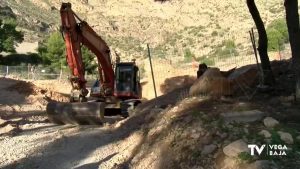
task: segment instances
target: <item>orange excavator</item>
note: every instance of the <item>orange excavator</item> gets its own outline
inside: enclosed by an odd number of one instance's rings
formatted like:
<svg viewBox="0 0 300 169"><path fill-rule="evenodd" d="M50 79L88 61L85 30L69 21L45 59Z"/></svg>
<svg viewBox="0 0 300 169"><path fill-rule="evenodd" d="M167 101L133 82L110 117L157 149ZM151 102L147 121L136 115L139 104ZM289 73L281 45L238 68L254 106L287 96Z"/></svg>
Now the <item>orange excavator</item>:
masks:
<svg viewBox="0 0 300 169"><path fill-rule="evenodd" d="M113 65L110 54L110 49L106 43L88 24L88 23L82 20L72 11L70 3L62 3L60 11L62 27L61 28L62 33L65 43L67 56L66 57L67 63L71 71L71 77L69 78L72 85L72 89L70 99L70 103L54 102L47 103L46 111L48 116L51 121L58 123L97 124L103 122L104 116L118 113L127 118L129 110L135 108L141 101L141 87L139 79L139 69L134 62L119 62L120 59L116 59L116 64ZM87 88L87 81L85 78L85 70L82 57L81 46L85 46L96 56L98 63L99 78L92 87L89 98L87 97L89 92Z"/></svg>

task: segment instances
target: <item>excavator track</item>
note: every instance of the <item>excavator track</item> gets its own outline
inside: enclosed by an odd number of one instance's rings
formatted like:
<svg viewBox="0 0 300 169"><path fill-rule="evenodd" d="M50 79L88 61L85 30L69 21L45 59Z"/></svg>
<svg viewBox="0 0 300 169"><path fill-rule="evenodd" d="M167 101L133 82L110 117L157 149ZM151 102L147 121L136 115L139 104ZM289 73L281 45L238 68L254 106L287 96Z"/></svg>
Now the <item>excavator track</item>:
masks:
<svg viewBox="0 0 300 169"><path fill-rule="evenodd" d="M100 102L85 102L67 103L55 102L51 102L47 104L46 110L47 114L50 121L57 124L74 124L81 125L88 124L86 125L97 124L102 124L104 118L105 104L106 103Z"/></svg>

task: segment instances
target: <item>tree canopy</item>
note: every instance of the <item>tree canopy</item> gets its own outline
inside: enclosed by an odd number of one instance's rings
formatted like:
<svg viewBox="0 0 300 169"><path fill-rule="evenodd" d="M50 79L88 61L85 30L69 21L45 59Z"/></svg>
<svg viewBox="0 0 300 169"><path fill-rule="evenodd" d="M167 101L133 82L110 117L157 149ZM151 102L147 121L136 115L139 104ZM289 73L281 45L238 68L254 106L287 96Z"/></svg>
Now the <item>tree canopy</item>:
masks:
<svg viewBox="0 0 300 169"><path fill-rule="evenodd" d="M66 54L65 43L62 37L60 32L53 32L49 37L39 44L38 51L39 55L42 57L44 64L49 65L53 68L59 68L62 66L67 66L66 58ZM91 73L95 71L97 67L97 65L94 60L94 56L87 48L83 46L81 49L82 53L83 61L85 68L85 70L89 73Z"/></svg>
<svg viewBox="0 0 300 169"><path fill-rule="evenodd" d="M13 53L15 52L15 48L14 46L15 42L17 42L19 43L23 41L24 37L22 32L17 30L16 31L17 24L15 20L13 19L8 19L6 20L0 20L0 52L8 52Z"/></svg>

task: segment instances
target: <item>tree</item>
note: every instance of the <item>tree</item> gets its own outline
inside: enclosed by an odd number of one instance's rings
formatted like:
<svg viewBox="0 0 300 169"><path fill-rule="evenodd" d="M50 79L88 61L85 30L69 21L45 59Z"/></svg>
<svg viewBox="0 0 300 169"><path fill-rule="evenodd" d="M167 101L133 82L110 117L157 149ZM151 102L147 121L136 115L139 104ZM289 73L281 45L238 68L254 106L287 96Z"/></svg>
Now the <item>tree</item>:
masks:
<svg viewBox="0 0 300 169"><path fill-rule="evenodd" d="M274 20L270 25L268 25L266 32L267 30L268 44L268 51L274 51L283 50L284 48L284 44L288 43L289 41L288 29L286 23L285 19L276 19L278 20Z"/></svg>
<svg viewBox="0 0 300 169"><path fill-rule="evenodd" d="M247 5L250 13L254 21L258 31L259 36L258 45L258 51L260 56L262 71L263 69L263 84L266 85L272 85L276 82L275 81L272 71L268 55L268 40L267 35L264 24L260 16L260 14L257 8L254 0L247 0Z"/></svg>
<svg viewBox="0 0 300 169"><path fill-rule="evenodd" d="M284 4L285 6L286 14L286 18L289 36L291 49L292 55L293 68L296 76L296 82L295 86L296 91L295 91L297 100L298 99L300 99L300 52L300 32L299 23L298 4L298 0L285 0Z"/></svg>
<svg viewBox="0 0 300 169"><path fill-rule="evenodd" d="M43 60L44 64L51 65L51 67L55 68L59 68L63 65L66 65L65 52L65 48L63 38L62 38L60 33L58 32L54 32L56 33L51 34L44 42L40 43L38 48L38 52L41 56Z"/></svg>
<svg viewBox="0 0 300 169"><path fill-rule="evenodd" d="M43 60L44 64L50 65L53 68L60 68L61 66L65 66L67 65L66 58L66 54L65 43L61 35L62 34L58 32L54 32L43 42L40 43L38 48L38 52L41 56ZM83 61L85 68L85 69L88 73L92 73L97 67L97 65L94 60L94 56L88 49L83 46L81 49L82 53Z"/></svg>
<svg viewBox="0 0 300 169"><path fill-rule="evenodd" d="M91 51L90 53L90 50L83 46L81 49L82 49L83 63L84 61L85 70L89 73L94 73L94 72L97 68L98 65L95 62L95 58L94 53L93 55Z"/></svg>
<svg viewBox="0 0 300 169"><path fill-rule="evenodd" d="M15 20L13 19L8 19L6 20L0 20L0 52L8 52L13 53L15 52L15 48L14 46L15 42L17 42L19 43L23 41L24 37L21 31L17 31L16 28L17 25Z"/></svg>

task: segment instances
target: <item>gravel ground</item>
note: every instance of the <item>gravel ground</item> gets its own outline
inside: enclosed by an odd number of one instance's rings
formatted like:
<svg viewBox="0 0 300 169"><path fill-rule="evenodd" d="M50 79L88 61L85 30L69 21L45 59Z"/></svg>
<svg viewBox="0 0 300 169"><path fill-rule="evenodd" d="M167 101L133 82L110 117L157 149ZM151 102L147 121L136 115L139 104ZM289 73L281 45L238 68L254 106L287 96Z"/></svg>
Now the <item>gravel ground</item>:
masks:
<svg viewBox="0 0 300 169"><path fill-rule="evenodd" d="M19 92L6 89L19 82L15 80L2 78L0 80L0 117L6 121L8 125L12 125L13 130L6 133L0 134L0 168L5 169L12 168L23 169L56 169L67 169L74 168L78 169L111 168L125 161L129 158L134 147L139 143L140 137L139 132L131 133L130 129L119 129L121 122L116 123L121 119L118 117L107 119L107 123L103 126L80 126L66 125L60 126L49 123L44 113L44 106L39 102L31 103L32 97L41 97L37 95L26 95ZM4 128L6 126L1 126L0 130Z"/></svg>

